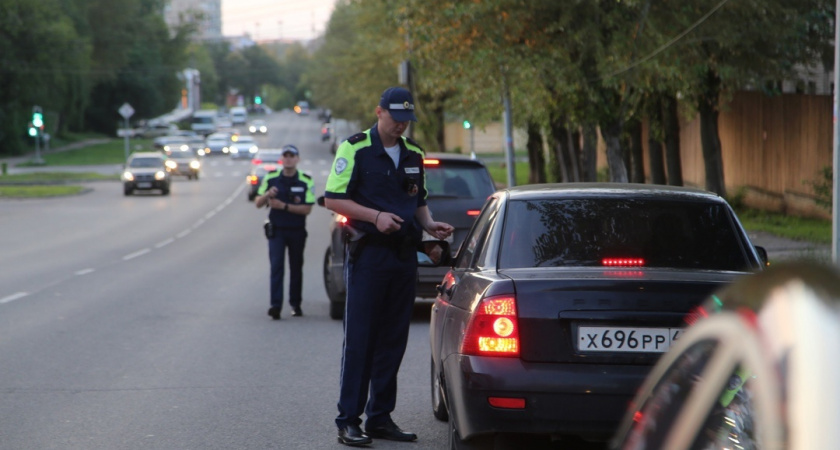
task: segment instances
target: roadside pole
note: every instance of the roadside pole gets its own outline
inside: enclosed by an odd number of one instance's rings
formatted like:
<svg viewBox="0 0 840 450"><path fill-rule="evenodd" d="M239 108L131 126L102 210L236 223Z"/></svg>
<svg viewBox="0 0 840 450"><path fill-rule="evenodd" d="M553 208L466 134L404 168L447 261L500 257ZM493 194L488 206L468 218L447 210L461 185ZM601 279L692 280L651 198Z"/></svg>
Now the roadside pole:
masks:
<svg viewBox="0 0 840 450"><path fill-rule="evenodd" d="M833 139L833 172L832 205L832 261L837 265L840 252L838 237L838 232L840 208L840 195L838 192L838 186L840 183L840 174L837 173L840 169L840 138L840 120L838 120L838 107L840 107L840 73L840 0L836 1L835 13L834 70L833 78L834 82L833 125L834 134Z"/></svg>
<svg viewBox="0 0 840 450"><path fill-rule="evenodd" d="M124 118L125 122L125 127L123 131L125 146L125 159L128 160L129 150L129 136L130 132L129 123L129 119L135 112L133 108L130 104L126 102L120 107L118 111L120 115Z"/></svg>

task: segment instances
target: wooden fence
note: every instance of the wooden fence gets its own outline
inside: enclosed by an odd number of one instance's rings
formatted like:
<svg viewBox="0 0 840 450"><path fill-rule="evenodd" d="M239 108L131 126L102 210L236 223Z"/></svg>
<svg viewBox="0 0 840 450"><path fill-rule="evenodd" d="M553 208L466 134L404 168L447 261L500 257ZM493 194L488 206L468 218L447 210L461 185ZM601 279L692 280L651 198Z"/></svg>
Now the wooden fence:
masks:
<svg viewBox="0 0 840 450"><path fill-rule="evenodd" d="M814 191L811 184L821 178L820 174L823 167L832 165L832 96L789 94L771 97L755 92L738 92L730 103L724 106L718 121L721 144L725 184L729 195L733 195L744 189L746 203L751 206L798 215L830 218L828 211L814 204ZM705 188L705 175L700 136L700 119L696 117L681 122L681 153L684 184ZM647 128L643 137L645 148L645 170L648 177Z"/></svg>

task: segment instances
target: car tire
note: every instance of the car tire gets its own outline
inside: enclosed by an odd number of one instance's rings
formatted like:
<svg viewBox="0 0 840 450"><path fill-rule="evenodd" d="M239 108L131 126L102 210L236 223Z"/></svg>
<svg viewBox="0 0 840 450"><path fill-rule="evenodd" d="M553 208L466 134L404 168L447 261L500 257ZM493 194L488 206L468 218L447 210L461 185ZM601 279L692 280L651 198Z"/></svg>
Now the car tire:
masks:
<svg viewBox="0 0 840 450"><path fill-rule="evenodd" d="M249 202L253 202L255 200L256 194L250 192L247 194L247 198Z"/></svg>
<svg viewBox="0 0 840 450"><path fill-rule="evenodd" d="M433 416L440 421L446 421L450 418L447 410L443 396L443 386L438 372L436 369L433 358L431 358L430 367L431 365L431 396Z"/></svg>
<svg viewBox="0 0 840 450"><path fill-rule="evenodd" d="M194 180L197 181L199 180L199 173L195 173L194 176Z"/></svg>
<svg viewBox="0 0 840 450"><path fill-rule="evenodd" d="M332 254L331 247L328 246L325 253L323 268L323 278L324 284L328 297L330 305L329 312L331 319L340 320L344 318L344 313L346 298L346 294L343 292L338 292L333 288L334 284L331 272Z"/></svg>
<svg viewBox="0 0 840 450"><path fill-rule="evenodd" d="M161 193L163 196L167 196L170 194L170 190L169 187L164 187L166 188L161 189Z"/></svg>
<svg viewBox="0 0 840 450"><path fill-rule="evenodd" d="M486 436L477 436L465 441L461 439L455 426L455 421L450 418L449 423L449 450L486 450L494 448L494 438L492 435Z"/></svg>
<svg viewBox="0 0 840 450"><path fill-rule="evenodd" d="M125 196L129 196L133 194L133 190L131 188L125 187L124 190L124 194Z"/></svg>

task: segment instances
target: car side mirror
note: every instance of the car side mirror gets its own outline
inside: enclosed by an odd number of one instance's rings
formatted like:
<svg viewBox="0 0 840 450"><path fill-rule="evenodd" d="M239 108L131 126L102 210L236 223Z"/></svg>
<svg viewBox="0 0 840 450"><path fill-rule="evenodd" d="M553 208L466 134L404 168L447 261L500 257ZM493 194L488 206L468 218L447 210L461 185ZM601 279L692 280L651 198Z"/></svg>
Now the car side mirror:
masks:
<svg viewBox="0 0 840 450"><path fill-rule="evenodd" d="M761 246L755 246L756 252L758 253L760 262L761 262L764 267L769 267L770 265L768 254L765 248Z"/></svg>
<svg viewBox="0 0 840 450"><path fill-rule="evenodd" d="M451 258L450 247L448 242L439 240L427 240L420 243L417 248L418 265L424 267L437 267L450 264Z"/></svg>

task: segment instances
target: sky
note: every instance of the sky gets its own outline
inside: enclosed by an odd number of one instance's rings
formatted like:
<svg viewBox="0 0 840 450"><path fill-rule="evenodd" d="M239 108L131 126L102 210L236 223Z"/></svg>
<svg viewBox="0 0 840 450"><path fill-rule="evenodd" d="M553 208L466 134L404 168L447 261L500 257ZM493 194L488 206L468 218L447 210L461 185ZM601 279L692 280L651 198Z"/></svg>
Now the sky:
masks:
<svg viewBox="0 0 840 450"><path fill-rule="evenodd" d="M221 8L222 14L222 32L224 36L240 36L247 32L255 41L272 40L309 40L323 34L334 7L335 0L222 0Z"/></svg>

